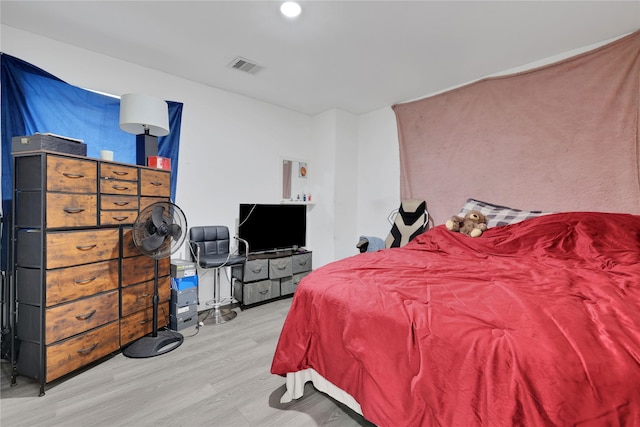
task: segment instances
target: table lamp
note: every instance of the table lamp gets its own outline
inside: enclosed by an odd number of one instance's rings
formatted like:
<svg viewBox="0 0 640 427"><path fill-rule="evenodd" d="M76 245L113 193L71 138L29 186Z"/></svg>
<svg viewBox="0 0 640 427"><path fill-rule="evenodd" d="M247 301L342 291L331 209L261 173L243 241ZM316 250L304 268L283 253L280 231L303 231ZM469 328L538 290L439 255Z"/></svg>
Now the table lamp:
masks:
<svg viewBox="0 0 640 427"><path fill-rule="evenodd" d="M136 164L146 166L148 156L158 156L158 136L164 136L169 134L168 104L163 100L142 94L126 94L121 96L120 105L120 128L126 132L137 135L136 140Z"/></svg>

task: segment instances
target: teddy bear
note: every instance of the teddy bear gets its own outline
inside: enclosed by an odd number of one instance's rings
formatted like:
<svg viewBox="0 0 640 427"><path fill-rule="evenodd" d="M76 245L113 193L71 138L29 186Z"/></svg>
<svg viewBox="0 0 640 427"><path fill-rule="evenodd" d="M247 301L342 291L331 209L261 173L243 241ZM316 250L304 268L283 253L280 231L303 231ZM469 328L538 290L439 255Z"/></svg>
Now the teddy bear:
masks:
<svg viewBox="0 0 640 427"><path fill-rule="evenodd" d="M487 230L486 219L485 215L484 215L478 211L472 210L467 213L464 217L457 216L453 216L445 223L447 229L465 234L471 237L479 237L483 232Z"/></svg>

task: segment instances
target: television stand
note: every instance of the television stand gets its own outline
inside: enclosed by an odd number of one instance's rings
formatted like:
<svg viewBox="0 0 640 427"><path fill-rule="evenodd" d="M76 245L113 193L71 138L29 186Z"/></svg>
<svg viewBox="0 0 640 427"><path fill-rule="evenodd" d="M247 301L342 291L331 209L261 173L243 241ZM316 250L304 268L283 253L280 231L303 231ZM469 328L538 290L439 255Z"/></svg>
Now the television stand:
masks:
<svg viewBox="0 0 640 427"><path fill-rule="evenodd" d="M262 259L277 258L285 256L290 256L294 254L294 249L283 249L281 250L268 251L266 252L250 253L247 256L247 260L254 259Z"/></svg>
<svg viewBox="0 0 640 427"><path fill-rule="evenodd" d="M232 277L234 281L234 296L240 303L242 309L293 296L297 286L302 279L312 271L312 251L302 251L286 250L263 253L249 254L244 266L232 267Z"/></svg>

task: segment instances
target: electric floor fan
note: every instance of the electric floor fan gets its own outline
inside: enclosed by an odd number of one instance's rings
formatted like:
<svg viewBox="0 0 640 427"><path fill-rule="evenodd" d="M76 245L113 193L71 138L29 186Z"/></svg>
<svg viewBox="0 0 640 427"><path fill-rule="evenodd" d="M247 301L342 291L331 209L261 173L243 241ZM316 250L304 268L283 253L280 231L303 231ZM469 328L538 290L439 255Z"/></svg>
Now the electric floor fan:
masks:
<svg viewBox="0 0 640 427"><path fill-rule="evenodd" d="M187 225L185 215L178 206L170 202L157 202L143 209L134 224L132 232L134 245L145 255L154 259L153 331L151 335L143 336L123 349L123 355L132 358L146 358L161 355L173 350L182 344L184 338L179 332L168 330L158 331L158 308L159 304L158 285L158 260L169 256L179 248L185 240Z"/></svg>

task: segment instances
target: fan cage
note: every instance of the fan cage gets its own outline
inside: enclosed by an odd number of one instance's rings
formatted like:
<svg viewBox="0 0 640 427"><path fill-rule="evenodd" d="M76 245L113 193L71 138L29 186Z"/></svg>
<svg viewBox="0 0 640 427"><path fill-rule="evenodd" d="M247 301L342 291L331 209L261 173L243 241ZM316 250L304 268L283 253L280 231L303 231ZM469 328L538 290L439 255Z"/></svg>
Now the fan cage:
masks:
<svg viewBox="0 0 640 427"><path fill-rule="evenodd" d="M158 259L168 257L181 247L186 237L187 224L186 217L181 209L176 205L170 202L156 202L146 207L140 214L134 224L133 231L133 241L136 247L144 254L150 257ZM156 249L152 251L145 250L142 245L143 240L151 236L155 231L155 227L152 220L153 212L156 207L163 207L162 219L167 225L174 224L180 226L180 234L178 238L174 238L170 234L166 236L164 242Z"/></svg>

